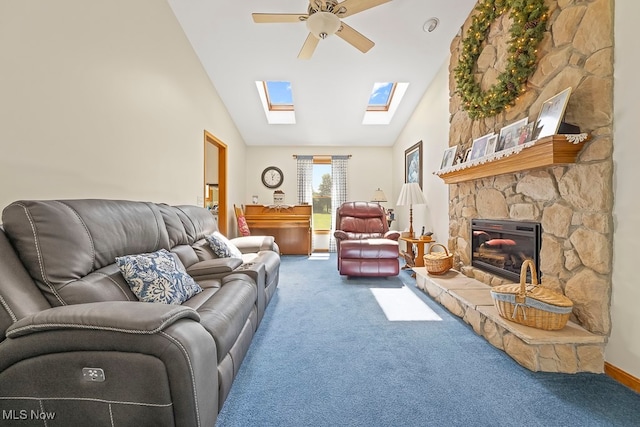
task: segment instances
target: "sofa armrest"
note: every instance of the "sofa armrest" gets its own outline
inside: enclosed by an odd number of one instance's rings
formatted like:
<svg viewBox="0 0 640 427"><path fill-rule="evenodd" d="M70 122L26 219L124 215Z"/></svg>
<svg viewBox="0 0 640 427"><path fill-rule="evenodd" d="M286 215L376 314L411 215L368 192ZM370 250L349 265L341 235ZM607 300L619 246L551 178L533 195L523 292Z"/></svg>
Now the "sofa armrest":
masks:
<svg viewBox="0 0 640 427"><path fill-rule="evenodd" d="M126 425L132 419L144 419L154 425L172 424L178 426L215 425L218 409L218 394L217 351L214 339L198 321L199 315L192 308L140 302L102 302L56 307L20 320L9 328L8 338L0 343L0 392L1 396L14 396L11 405L27 408L33 400L44 400L46 408L56 413L56 422L62 425L86 425L87 420L94 420L96 425ZM27 382L25 378L38 378Z"/></svg>
<svg viewBox="0 0 640 427"><path fill-rule="evenodd" d="M231 273L243 264L242 259L231 257L225 258L217 258L201 261L191 265L186 269L188 274L196 280L210 278L217 278L222 277Z"/></svg>
<svg viewBox="0 0 640 427"><path fill-rule="evenodd" d="M255 253L268 250L278 252L277 247L275 244L275 238L272 236L260 236L243 236L230 239L231 243L233 243L243 254L248 253Z"/></svg>
<svg viewBox="0 0 640 427"><path fill-rule="evenodd" d="M348 237L347 233L341 230L336 230L334 233L334 237L340 240L347 240L348 238Z"/></svg>
<svg viewBox="0 0 640 427"><path fill-rule="evenodd" d="M397 241L399 238L401 234L400 232L394 230L390 230L385 233L384 238Z"/></svg>
<svg viewBox="0 0 640 427"><path fill-rule="evenodd" d="M199 321L200 317L196 311L189 307L172 305L137 302L99 302L56 307L45 310L23 318L9 327L6 334L7 338L15 338L37 332L61 329L88 329L113 331L134 334L154 334L164 329L178 320L184 318Z"/></svg>

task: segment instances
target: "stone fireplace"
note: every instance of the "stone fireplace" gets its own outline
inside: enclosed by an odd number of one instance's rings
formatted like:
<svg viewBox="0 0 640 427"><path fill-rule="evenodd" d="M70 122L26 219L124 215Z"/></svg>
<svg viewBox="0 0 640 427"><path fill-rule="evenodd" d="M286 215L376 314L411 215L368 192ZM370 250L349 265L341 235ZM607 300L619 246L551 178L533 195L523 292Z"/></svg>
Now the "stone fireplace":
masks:
<svg viewBox="0 0 640 427"><path fill-rule="evenodd" d="M469 276L492 286L515 281L476 267L473 257L472 224L474 219L509 220L541 223L539 264L542 285L567 295L574 303L572 320L590 332L607 336L610 331L610 301L613 236L612 216L613 194L612 132L613 90L612 50L613 40L611 0L565 0L544 2L549 8L548 30L538 48L538 65L526 88L514 106L496 116L472 121L461 107L461 100L456 92L454 71L461 48L461 41L470 25L470 17L464 24L462 34L457 36L451 45L450 82L450 123L449 146L459 146L462 151L471 146L472 140L490 132L499 132L502 127L525 117L535 120L544 101L568 87L573 87L565 115L565 120L591 135L573 164L555 166L476 179L449 185L450 249L455 255L455 268ZM495 83L495 78L504 68L511 23L507 13L493 23L477 64L477 76L484 91Z"/></svg>
<svg viewBox="0 0 640 427"><path fill-rule="evenodd" d="M540 266L539 255L541 243L541 228L540 223L524 221L473 219L471 223L471 266L518 283L523 262L527 259L532 260L536 266ZM531 274L527 269L527 283L531 283ZM538 267L536 272L538 279L541 275Z"/></svg>

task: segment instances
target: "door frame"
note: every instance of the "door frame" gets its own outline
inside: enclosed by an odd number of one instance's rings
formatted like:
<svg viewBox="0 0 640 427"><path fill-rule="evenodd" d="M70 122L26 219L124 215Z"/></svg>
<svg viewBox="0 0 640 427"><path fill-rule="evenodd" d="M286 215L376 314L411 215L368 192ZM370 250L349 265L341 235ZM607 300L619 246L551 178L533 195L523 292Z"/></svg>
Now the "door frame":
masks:
<svg viewBox="0 0 640 427"><path fill-rule="evenodd" d="M202 189L204 195L206 191L206 179L207 155L207 144L211 144L218 149L218 198L218 229L223 235L227 235L227 209L227 184L226 180L227 160L227 145L205 129L204 134L204 146L203 184ZM206 200L206 195L202 198Z"/></svg>

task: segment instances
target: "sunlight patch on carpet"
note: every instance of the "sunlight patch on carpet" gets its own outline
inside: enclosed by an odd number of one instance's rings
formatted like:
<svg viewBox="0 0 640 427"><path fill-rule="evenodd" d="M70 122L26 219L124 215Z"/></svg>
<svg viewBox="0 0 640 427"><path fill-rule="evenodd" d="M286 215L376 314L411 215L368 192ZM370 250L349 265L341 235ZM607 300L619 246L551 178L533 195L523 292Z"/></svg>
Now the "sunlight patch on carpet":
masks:
<svg viewBox="0 0 640 427"><path fill-rule="evenodd" d="M372 288L370 289L389 321L438 321L443 320L432 310L413 292L405 285L400 288Z"/></svg>

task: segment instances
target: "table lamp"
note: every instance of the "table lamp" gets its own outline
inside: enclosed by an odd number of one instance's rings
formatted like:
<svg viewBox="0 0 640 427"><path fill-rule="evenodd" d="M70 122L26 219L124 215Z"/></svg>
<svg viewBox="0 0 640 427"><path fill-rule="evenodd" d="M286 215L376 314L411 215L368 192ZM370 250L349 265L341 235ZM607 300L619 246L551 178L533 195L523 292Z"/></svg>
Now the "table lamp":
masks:
<svg viewBox="0 0 640 427"><path fill-rule="evenodd" d="M414 183L404 183L403 185L396 205L403 206L410 205L410 219L409 217L410 224L409 231L411 238L415 238L412 223L412 206L415 204L426 204L426 199L418 183L412 182Z"/></svg>
<svg viewBox="0 0 640 427"><path fill-rule="evenodd" d="M372 202L376 202L380 205L381 202L387 202L387 200L386 196L383 191L379 188L375 190L373 195L371 199Z"/></svg>

